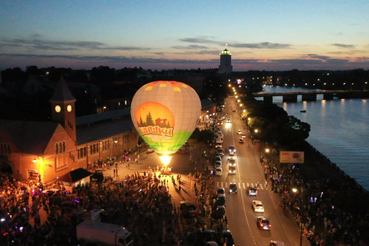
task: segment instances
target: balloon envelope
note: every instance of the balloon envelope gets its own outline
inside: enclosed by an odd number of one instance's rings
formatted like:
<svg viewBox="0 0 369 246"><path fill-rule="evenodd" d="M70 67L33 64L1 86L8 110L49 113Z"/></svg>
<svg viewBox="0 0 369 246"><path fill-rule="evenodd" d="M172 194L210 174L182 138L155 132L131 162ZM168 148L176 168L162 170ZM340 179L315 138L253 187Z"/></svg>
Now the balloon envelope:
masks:
<svg viewBox="0 0 369 246"><path fill-rule="evenodd" d="M172 81L155 81L142 86L135 94L132 100L131 107L131 117L134 125L140 135L149 146L156 151L157 155L173 155L185 142L189 138L196 127L198 121L201 114L201 102L195 90L188 85L180 82Z"/></svg>

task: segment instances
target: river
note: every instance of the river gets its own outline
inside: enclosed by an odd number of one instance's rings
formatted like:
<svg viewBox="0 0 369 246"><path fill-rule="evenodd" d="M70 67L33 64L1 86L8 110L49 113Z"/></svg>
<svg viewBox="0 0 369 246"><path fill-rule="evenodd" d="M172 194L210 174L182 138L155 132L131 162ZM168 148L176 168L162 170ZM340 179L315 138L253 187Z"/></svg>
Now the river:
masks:
<svg viewBox="0 0 369 246"><path fill-rule="evenodd" d="M311 127L310 135L307 140L308 142L326 156L348 175L353 178L369 192L369 99L344 99L322 100L323 96L318 94L317 101L301 102L301 96L298 96L298 102L294 103L282 103L282 96L273 97L273 102L281 107L290 115L292 115L304 122L309 123ZM302 88L264 86L264 92L298 91L307 90ZM299 112L306 109L305 113ZM263 98L257 98L259 101Z"/></svg>

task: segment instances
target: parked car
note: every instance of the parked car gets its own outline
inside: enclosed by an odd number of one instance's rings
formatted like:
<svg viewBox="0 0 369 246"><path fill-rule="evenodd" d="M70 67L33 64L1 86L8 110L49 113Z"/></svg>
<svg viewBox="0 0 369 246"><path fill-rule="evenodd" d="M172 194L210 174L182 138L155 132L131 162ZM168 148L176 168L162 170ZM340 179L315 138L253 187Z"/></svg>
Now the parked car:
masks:
<svg viewBox="0 0 369 246"><path fill-rule="evenodd" d="M175 153L182 154L187 154L188 152L188 151L182 148L181 148Z"/></svg>
<svg viewBox="0 0 369 246"><path fill-rule="evenodd" d="M215 175L218 176L222 176L222 171L223 171L221 167L217 167L215 171Z"/></svg>
<svg viewBox="0 0 369 246"><path fill-rule="evenodd" d="M223 230L223 235L222 233L223 238L223 242L227 242L226 243L225 245L228 246L234 246L235 244L233 236L230 230Z"/></svg>
<svg viewBox="0 0 369 246"><path fill-rule="evenodd" d="M209 242L219 241L217 234L215 231L216 230L206 229L208 230L203 230L196 238L194 244L196 246L207 246L206 243Z"/></svg>
<svg viewBox="0 0 369 246"><path fill-rule="evenodd" d="M222 167L222 162L220 161L216 161L215 163L215 167L218 168L218 167Z"/></svg>
<svg viewBox="0 0 369 246"><path fill-rule="evenodd" d="M221 187L218 187L217 190L217 196L220 195L224 195L225 193L225 188Z"/></svg>
<svg viewBox="0 0 369 246"><path fill-rule="evenodd" d="M148 148L146 152L147 154L155 152L154 149L150 148Z"/></svg>
<svg viewBox="0 0 369 246"><path fill-rule="evenodd" d="M180 204L180 208L181 212L184 217L193 217L199 215L199 213L195 205L192 201L181 201Z"/></svg>
<svg viewBox="0 0 369 246"><path fill-rule="evenodd" d="M216 206L224 206L226 201L226 199L225 201L226 197L225 194L220 194L222 195L218 195L215 203Z"/></svg>
<svg viewBox="0 0 369 246"><path fill-rule="evenodd" d="M224 205L220 205L222 206L217 206L215 210L213 210L212 214L211 212L211 217L217 220L223 218L226 213L226 211Z"/></svg>

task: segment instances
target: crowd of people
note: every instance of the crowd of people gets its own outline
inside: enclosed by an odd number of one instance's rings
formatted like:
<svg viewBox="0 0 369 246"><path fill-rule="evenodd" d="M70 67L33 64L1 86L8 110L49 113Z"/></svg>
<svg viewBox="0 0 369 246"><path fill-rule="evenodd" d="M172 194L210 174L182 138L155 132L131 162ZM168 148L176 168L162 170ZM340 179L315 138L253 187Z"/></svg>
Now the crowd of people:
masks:
<svg viewBox="0 0 369 246"><path fill-rule="evenodd" d="M361 206L357 201L363 198L369 194L355 183L353 179L349 177L340 170L323 155L311 146L307 144L305 147L305 156L309 156L311 160L303 165L312 165L316 172L321 172L318 180L309 178L307 173L304 173L295 166L286 170L278 170L274 167L270 167L269 173L273 191L281 195L281 205L284 209L288 208L293 214L299 226L301 226L303 234L309 241L313 245L369 245L369 237L366 232L369 225L369 208L365 205ZM327 173L322 173L320 166L324 166ZM292 188L297 188L296 193L292 192ZM337 175L338 179L334 179ZM274 174L277 174L278 179Z"/></svg>
<svg viewBox="0 0 369 246"><path fill-rule="evenodd" d="M52 194L47 192L43 192L43 187L21 187L17 181L9 174L1 174L0 181L2 194L0 207L10 216L0 224L1 230L0 245L14 245L31 246L48 245L52 246L73 245L83 244L77 241L76 234L76 225L84 219L88 219L89 211L97 208L103 210L101 221L125 226L127 230L133 233L135 245L144 245L148 243L152 245L160 245L166 242L174 243L178 239L177 223L178 215L168 190L171 176L162 175L158 172L149 171L144 175L137 172L127 176L120 182L113 181L98 183L94 183L76 188L70 193L64 190L56 191ZM47 213L47 219L40 221L40 212Z"/></svg>

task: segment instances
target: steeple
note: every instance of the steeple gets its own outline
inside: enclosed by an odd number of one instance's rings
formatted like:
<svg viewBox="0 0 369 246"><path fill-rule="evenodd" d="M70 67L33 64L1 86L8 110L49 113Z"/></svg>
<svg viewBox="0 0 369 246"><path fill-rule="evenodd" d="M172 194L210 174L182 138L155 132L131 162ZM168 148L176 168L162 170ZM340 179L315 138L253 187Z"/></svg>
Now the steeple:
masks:
<svg viewBox="0 0 369 246"><path fill-rule="evenodd" d="M63 77L64 76L61 76L58 82L54 92L53 96L50 100L50 102L56 101L54 102L67 101L76 101L76 100L72 95Z"/></svg>
<svg viewBox="0 0 369 246"><path fill-rule="evenodd" d="M76 99L72 95L66 83L62 76L57 84L55 88L54 94L50 100L52 107L52 120L61 124L65 129L68 134L75 143L77 142L76 135L76 130L75 107L75 103Z"/></svg>

